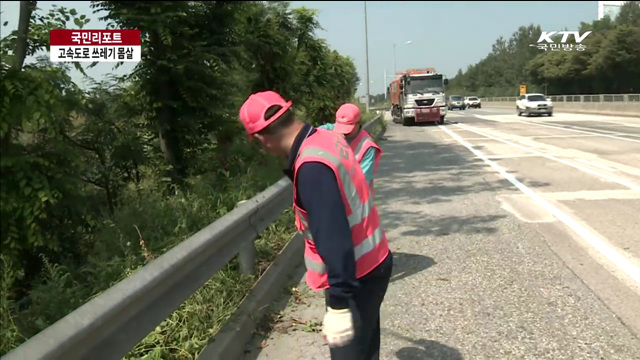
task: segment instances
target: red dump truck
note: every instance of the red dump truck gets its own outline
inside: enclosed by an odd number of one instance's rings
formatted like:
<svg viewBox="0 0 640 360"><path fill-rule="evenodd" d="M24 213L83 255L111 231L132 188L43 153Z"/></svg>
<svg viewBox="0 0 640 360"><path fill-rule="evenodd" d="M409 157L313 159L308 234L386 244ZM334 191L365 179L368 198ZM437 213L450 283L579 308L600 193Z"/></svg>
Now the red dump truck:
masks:
<svg viewBox="0 0 640 360"><path fill-rule="evenodd" d="M396 73L397 78L392 81L387 89L388 94L392 104L391 114L394 122L398 122L406 126L416 123L426 123L431 122L440 124L444 123L447 112L445 90L448 80L443 75L436 72L435 68L426 68L422 69L409 69L404 72Z"/></svg>

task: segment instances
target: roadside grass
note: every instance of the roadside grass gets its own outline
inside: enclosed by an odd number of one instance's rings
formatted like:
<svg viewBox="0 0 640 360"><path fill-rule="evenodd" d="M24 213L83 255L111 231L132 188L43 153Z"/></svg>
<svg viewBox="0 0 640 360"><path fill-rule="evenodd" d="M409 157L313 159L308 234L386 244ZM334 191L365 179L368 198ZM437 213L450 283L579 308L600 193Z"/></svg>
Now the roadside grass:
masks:
<svg viewBox="0 0 640 360"><path fill-rule="evenodd" d="M3 257L2 262L3 271L0 286L0 317L2 321L2 339L0 353L5 354L28 339L79 307L201 229L232 210L238 201L248 199L282 178L279 159L261 158L248 165L243 175L223 177L218 174L189 179L191 191L168 198L151 186L126 193L123 204L112 218L103 220L100 229L93 234L93 247L85 264L80 268L50 263L44 256L45 269L39 281L30 292L30 305L22 310L6 296L8 286L22 274ZM256 239L257 255L256 276L240 276L238 269L238 261L234 259L185 302L132 350L126 359L194 359L234 311L256 281L295 232L292 212L288 210Z"/></svg>

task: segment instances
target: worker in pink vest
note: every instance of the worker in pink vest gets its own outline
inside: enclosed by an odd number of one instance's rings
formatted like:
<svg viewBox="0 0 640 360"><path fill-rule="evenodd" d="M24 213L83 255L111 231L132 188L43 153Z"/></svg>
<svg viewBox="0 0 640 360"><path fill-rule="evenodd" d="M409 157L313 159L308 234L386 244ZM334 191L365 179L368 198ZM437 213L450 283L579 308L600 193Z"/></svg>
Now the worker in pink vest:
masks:
<svg viewBox="0 0 640 360"><path fill-rule="evenodd" d="M337 110L335 124L330 123L320 126L320 128L332 130L340 134L344 135L355 155L361 167L367 181L373 192L373 180L382 154L382 150L375 142L371 135L362 128L361 117L361 111L355 104L349 103L345 103Z"/></svg>
<svg viewBox="0 0 640 360"><path fill-rule="evenodd" d="M331 359L357 360L362 359L379 359L380 339L380 308L388 287L393 264L392 255L367 183L353 152L344 138L335 132L315 128L296 119L292 107L292 102L286 101L273 90L252 94L241 107L239 117L250 137L258 139L268 151L288 158L288 167L283 171L293 182L293 206L297 228L305 237L304 261L307 269L305 282L315 291L325 290L326 308L323 324L323 333L330 347Z"/></svg>

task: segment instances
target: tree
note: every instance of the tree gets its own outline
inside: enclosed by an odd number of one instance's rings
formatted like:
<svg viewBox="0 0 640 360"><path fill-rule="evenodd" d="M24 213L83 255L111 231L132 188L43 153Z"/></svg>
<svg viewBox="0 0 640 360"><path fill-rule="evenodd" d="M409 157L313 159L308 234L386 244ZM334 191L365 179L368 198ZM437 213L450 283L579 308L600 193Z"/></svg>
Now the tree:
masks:
<svg viewBox="0 0 640 360"><path fill-rule="evenodd" d="M1 183L2 299L0 307L3 323L12 325L10 343L2 343L3 354L149 261L151 252L162 253L233 208L240 197L245 199L281 177L276 163L250 145L237 119L239 106L251 92L273 88L295 101L300 117L317 123L331 119L338 106L352 98L359 80L352 60L337 53L315 34L319 26L315 11L306 8L292 9L287 2L153 2L93 1L94 10L104 12L110 28L142 29L143 55L132 74L94 83L89 90L81 90L69 77L70 66L51 63L43 54L49 47L49 29L84 26L90 19L74 10L54 6L51 12L43 12L35 2L21 2L19 28L0 41L0 137L2 141ZM173 338L174 330L157 334L159 341L182 345L182 338ZM171 358L171 350L159 345L154 352ZM199 335L198 345L207 344L209 330ZM142 348L131 356L138 358L150 351ZM23 279L15 274L24 269ZM188 348L194 355L199 348Z"/></svg>
<svg viewBox="0 0 640 360"><path fill-rule="evenodd" d="M75 229L87 225L81 207L70 211L65 200L75 191L77 185L75 173L77 158L70 148L64 137L71 125L70 115L80 104L80 91L67 74L66 67L54 66L46 58L30 64L25 64L26 55L37 55L49 45L41 40L48 39L49 29L64 26L71 19L85 25L88 19L79 20L75 11L55 7L47 14L40 14L34 2L23 1L20 5L20 16L18 29L1 40L0 49L3 61L0 65L1 86L0 91L0 129L2 140L1 172L12 176L2 176L0 188L2 200L2 253L25 269L27 281L39 272L38 252L62 252L60 247L73 246L73 242L65 240L49 230L53 227L68 228L71 218L81 218L80 222L70 225Z"/></svg>
<svg viewBox="0 0 640 360"><path fill-rule="evenodd" d="M623 25L628 25L632 27L640 27L640 1L626 1L621 7L616 19L615 20L616 24Z"/></svg>
<svg viewBox="0 0 640 360"><path fill-rule="evenodd" d="M149 125L157 130L160 148L171 169L170 175L174 183L181 183L188 174L195 171L189 160L197 158L197 154L206 150L200 147L205 136L225 126L220 120L221 113L217 109L226 110L231 99L218 89L236 87L225 74L233 57L238 55L236 31L234 25L244 5L225 2L157 2L97 1L92 5L95 9L109 12L102 20L111 21L120 28L143 29L144 49L142 60L135 68L131 79L137 83L150 112ZM212 102L222 106L211 107Z"/></svg>
<svg viewBox="0 0 640 360"><path fill-rule="evenodd" d="M640 2L626 2L615 21L608 17L588 23L581 23L580 32L593 31L581 44L587 47L585 51L579 51L576 43L569 44L575 49L570 51L541 50L534 46L541 33L540 26L521 27L507 40L501 37L493 44L491 53L479 62L471 66L464 72L460 72L451 80L450 91L465 94L477 93L486 96L512 96L517 93L517 84L527 84L529 91L545 91L555 94L621 93L638 91L640 45L638 43ZM561 36L556 36L554 40L560 40Z"/></svg>

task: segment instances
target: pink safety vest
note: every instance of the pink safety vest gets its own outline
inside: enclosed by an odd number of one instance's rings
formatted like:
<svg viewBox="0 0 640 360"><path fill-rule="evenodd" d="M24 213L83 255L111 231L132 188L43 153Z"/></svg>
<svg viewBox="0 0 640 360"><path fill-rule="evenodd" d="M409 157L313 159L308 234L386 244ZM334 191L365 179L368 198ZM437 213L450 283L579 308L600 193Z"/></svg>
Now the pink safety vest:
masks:
<svg viewBox="0 0 640 360"><path fill-rule="evenodd" d="M355 138L356 139L351 140L349 144L356 157L356 160L360 163L366 152L371 148L376 149L375 153L374 170L374 175L377 171L378 165L380 158L382 154L382 150L375 142L371 135L363 129L361 130ZM372 193L373 191L373 181L371 181L370 186Z"/></svg>
<svg viewBox="0 0 640 360"><path fill-rule="evenodd" d="M344 137L326 129L318 129L315 133L309 136L301 145L294 167L294 189L296 185L296 174L301 165L307 162L320 162L330 167L334 172L336 176L350 225L356 263L356 277L361 278L373 270L385 259L389 252L388 242L385 233L380 224L378 212L361 169ZM293 208L296 219L296 227L305 235L305 250L304 257L307 270L306 281L310 288L317 290L325 289L329 287L326 267L315 246L309 229L307 213L297 205L296 192L294 191L294 203ZM323 211L331 211L330 208Z"/></svg>
<svg viewBox="0 0 640 360"><path fill-rule="evenodd" d="M350 146L354 153L358 162L360 162L367 151L372 147L376 149L376 153L374 167L374 173L376 172L380 158L382 154L382 150L375 142L371 135L363 129L362 129L356 137L350 142Z"/></svg>

